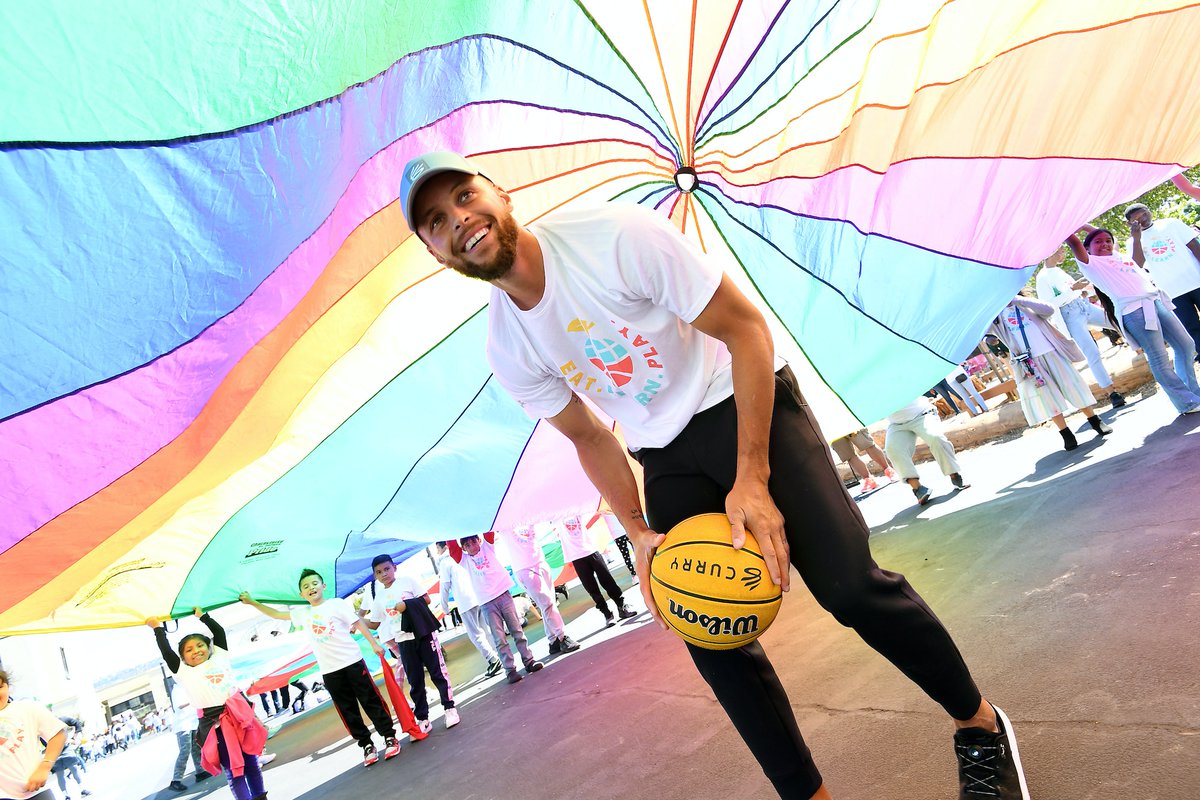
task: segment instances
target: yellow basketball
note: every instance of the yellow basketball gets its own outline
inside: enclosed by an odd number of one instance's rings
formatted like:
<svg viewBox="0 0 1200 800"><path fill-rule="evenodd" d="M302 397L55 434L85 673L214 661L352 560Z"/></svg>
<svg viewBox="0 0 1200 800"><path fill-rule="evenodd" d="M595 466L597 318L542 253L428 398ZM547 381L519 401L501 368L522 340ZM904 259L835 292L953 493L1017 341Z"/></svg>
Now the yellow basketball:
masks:
<svg viewBox="0 0 1200 800"><path fill-rule="evenodd" d="M687 642L708 649L733 649L753 641L774 621L782 600L781 588L773 583L756 541L748 530L743 549L733 549L731 525L724 514L703 514L684 520L670 530L651 563L651 591L663 619Z"/></svg>

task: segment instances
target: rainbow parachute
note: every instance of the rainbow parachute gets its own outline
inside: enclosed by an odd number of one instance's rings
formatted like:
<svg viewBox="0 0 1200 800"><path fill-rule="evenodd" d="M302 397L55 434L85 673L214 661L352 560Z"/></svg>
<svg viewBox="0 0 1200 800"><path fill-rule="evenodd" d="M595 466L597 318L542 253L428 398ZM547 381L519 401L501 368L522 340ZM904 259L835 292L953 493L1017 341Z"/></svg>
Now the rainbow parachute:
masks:
<svg viewBox="0 0 1200 800"><path fill-rule="evenodd" d="M431 540L597 509L599 501L561 437L526 418L491 379L483 354L485 286L442 271L405 228L395 198L402 164L426 149L458 149L514 194L518 217L527 223L570 203L638 202L662 211L760 300L830 433L879 418L925 389L974 346L987 321L1073 226L1200 161L1200 9L1186 2L929 0L647 0L410 0L339 3L117 0L93 4L50 2L0 5L5 44L0 56L0 260L0 632L134 625L148 615L232 602L243 588L266 600L294 599L297 569L316 567L344 594L363 580L373 553L411 554ZM694 168L695 192L681 193L675 173Z"/></svg>

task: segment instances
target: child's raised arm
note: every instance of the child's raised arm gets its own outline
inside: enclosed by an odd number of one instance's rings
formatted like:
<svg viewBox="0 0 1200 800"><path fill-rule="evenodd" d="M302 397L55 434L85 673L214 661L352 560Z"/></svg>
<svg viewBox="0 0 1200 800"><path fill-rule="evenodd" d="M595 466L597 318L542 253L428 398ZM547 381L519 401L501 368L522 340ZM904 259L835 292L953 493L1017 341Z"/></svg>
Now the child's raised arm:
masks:
<svg viewBox="0 0 1200 800"><path fill-rule="evenodd" d="M1066 239L1066 243L1070 248L1075 256L1076 260L1081 264L1085 264L1089 263L1088 254L1077 234L1073 233Z"/></svg>
<svg viewBox="0 0 1200 800"><path fill-rule="evenodd" d="M261 613L278 620L290 620L291 616L289 612L276 609L265 605L252 598L248 592L241 592L238 599L243 603L251 605Z"/></svg>
<svg viewBox="0 0 1200 800"><path fill-rule="evenodd" d="M166 636L165 630L160 619L154 617L150 617L146 619L146 624L153 629L156 642L160 651L160 654L172 673L177 673L181 663L179 656L172 650Z"/></svg>
<svg viewBox="0 0 1200 800"><path fill-rule="evenodd" d="M199 607L193 607L193 614L203 622L208 628L212 634L211 638L214 645L228 651L227 641L224 629L209 615Z"/></svg>

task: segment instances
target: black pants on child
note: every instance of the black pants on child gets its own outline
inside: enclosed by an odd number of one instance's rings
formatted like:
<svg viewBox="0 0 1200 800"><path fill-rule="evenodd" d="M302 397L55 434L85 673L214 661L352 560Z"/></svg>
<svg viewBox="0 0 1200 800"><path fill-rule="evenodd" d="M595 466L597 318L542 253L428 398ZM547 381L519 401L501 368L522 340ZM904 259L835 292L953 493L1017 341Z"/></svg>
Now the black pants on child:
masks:
<svg viewBox="0 0 1200 800"><path fill-rule="evenodd" d="M791 562L817 601L844 626L853 628L866 643L890 661L957 720L970 719L977 711L982 698L955 644L939 620L903 576L877 567L868 548L869 530L855 503L848 496L833 464L826 441L799 392L790 369L784 368L776 376L776 395L770 437L770 493L783 515ZM789 700L760 643L731 650L707 650L688 645L693 661L782 798L810 798L823 782L799 731ZM736 408L732 397L695 415L679 436L664 448L642 449L634 455L644 467L648 522L655 531L665 532L684 519L702 513L722 513L736 474L737 432Z"/></svg>
<svg viewBox="0 0 1200 800"><path fill-rule="evenodd" d="M410 684L410 692L414 705L414 714L417 720L427 720L429 716L429 705L425 680L426 670L439 693L443 709L453 708L455 704L443 655L436 633L424 637L398 641L399 655L405 672Z"/></svg>
<svg viewBox="0 0 1200 800"><path fill-rule="evenodd" d="M322 675L325 688L350 735L363 747L372 744L370 732L364 723L360 707L372 722L378 734L386 738L395 738L395 729L392 718L364 661L360 660L356 663Z"/></svg>
<svg viewBox="0 0 1200 800"><path fill-rule="evenodd" d="M573 560L572 563L583 587L593 600L597 608L607 617L613 616L600 590L601 585L619 609L623 601L623 594L608 568L602 556L598 553L593 553L588 556Z"/></svg>

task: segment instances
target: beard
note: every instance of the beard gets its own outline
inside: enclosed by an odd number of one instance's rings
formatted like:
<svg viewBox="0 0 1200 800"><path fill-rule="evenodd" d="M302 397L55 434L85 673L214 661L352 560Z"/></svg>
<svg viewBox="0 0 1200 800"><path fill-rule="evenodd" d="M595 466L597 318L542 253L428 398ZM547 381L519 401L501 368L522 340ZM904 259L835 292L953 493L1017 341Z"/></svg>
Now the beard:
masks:
<svg viewBox="0 0 1200 800"><path fill-rule="evenodd" d="M489 261L480 263L467 260L466 256L447 258L446 264L464 276L488 282L505 277L511 270L515 262L518 228L512 216L509 215L495 221L490 232L496 236L497 250L495 256Z"/></svg>

